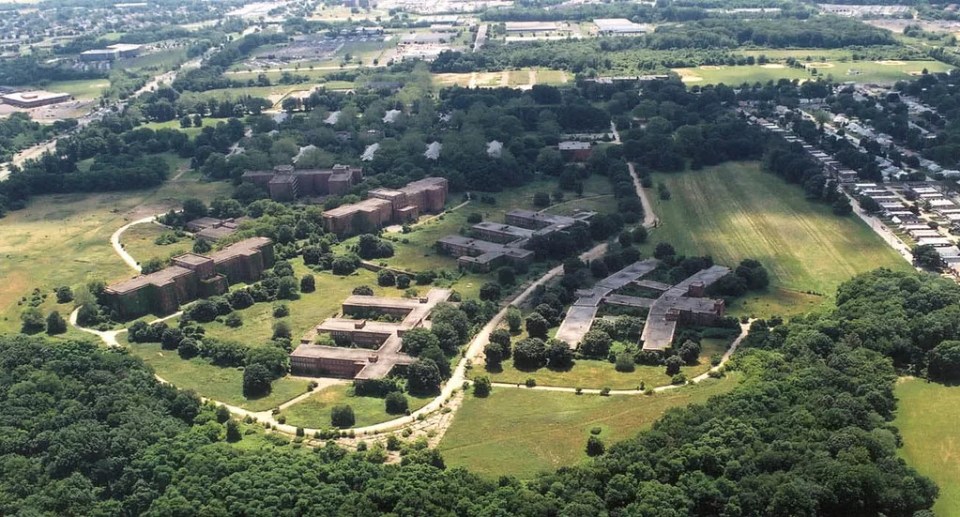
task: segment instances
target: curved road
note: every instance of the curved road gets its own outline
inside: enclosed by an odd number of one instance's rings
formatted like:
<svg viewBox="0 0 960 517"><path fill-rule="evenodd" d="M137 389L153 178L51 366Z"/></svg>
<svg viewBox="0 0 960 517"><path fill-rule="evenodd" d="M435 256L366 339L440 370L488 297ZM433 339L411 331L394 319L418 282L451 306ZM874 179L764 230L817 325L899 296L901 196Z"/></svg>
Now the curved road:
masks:
<svg viewBox="0 0 960 517"><path fill-rule="evenodd" d="M131 227L135 225L150 223L155 221L158 215L155 215L136 220L126 224L117 230L111 235L110 240L112 246L115 251L128 266L140 273L142 269L138 262L126 251L120 241L122 234Z"/></svg>

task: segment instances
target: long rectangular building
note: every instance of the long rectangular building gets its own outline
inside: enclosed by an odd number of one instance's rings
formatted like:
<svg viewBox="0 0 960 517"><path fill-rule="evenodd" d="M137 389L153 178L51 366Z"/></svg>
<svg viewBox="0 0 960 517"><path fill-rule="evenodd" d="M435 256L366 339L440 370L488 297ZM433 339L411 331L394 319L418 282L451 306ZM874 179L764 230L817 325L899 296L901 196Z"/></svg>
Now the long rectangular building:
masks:
<svg viewBox="0 0 960 517"><path fill-rule="evenodd" d="M371 232L390 224L403 224L416 221L423 212L437 213L443 210L448 192L448 182L446 178L431 177L412 182L399 189L375 189L370 191L368 199L356 203L345 205L322 212L323 224L326 231L340 235Z"/></svg>
<svg viewBox="0 0 960 517"><path fill-rule="evenodd" d="M251 282L259 279L263 271L272 266L274 259L272 241L264 237L257 237L238 242L208 256L190 253L173 258L171 266L152 273L109 285L104 292L107 306L125 320L151 313L163 316L174 312L182 305L196 299L226 293L229 284L237 282Z"/></svg>
<svg viewBox="0 0 960 517"><path fill-rule="evenodd" d="M308 197L328 195L341 195L349 192L350 188L362 179L362 169L345 165L336 165L329 169L306 169L298 170L289 165L276 166L273 170L255 171L246 171L241 177L243 181L260 186L269 192L271 199L278 201L290 201L300 197Z"/></svg>

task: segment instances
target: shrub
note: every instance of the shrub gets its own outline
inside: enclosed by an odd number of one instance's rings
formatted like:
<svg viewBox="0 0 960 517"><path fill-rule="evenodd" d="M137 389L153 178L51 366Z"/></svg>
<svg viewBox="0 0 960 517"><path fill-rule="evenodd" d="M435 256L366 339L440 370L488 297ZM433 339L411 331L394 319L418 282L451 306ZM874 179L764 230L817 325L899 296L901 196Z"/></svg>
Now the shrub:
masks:
<svg viewBox="0 0 960 517"><path fill-rule="evenodd" d="M282 303L278 303L273 306L272 314L274 318L280 318L288 316L290 314L289 305Z"/></svg>
<svg viewBox="0 0 960 517"><path fill-rule="evenodd" d="M608 387L605 387L600 390L600 395L603 396L609 396L611 391L612 390Z"/></svg>
<svg viewBox="0 0 960 517"><path fill-rule="evenodd" d="M467 222L471 224L476 224L481 222L482 221L482 217L481 213L473 212L469 214L467 218Z"/></svg>
<svg viewBox="0 0 960 517"><path fill-rule="evenodd" d="M392 286L396 285L396 276L392 270L385 269L378 272L377 278L377 282L379 286L385 287Z"/></svg>
<svg viewBox="0 0 960 517"><path fill-rule="evenodd" d="M615 367L616 371L626 373L635 371L635 363L634 358L632 354L626 351L624 351L616 356Z"/></svg>
<svg viewBox="0 0 960 517"><path fill-rule="evenodd" d="M67 330L67 324L63 317L59 313L58 311L53 311L46 317L46 333L49 335L55 335L65 333Z"/></svg>
<svg viewBox="0 0 960 517"><path fill-rule="evenodd" d="M410 287L411 281L410 277L404 274L396 275L396 284L399 289L406 289Z"/></svg>
<svg viewBox="0 0 960 517"><path fill-rule="evenodd" d="M672 376L671 380L671 384L677 385L684 384L688 381L684 373L677 373L677 374Z"/></svg>
<svg viewBox="0 0 960 517"><path fill-rule="evenodd" d="M236 312L231 312L224 320L224 324L229 327L234 328L239 327L243 325L243 321L241 315Z"/></svg>
<svg viewBox="0 0 960 517"><path fill-rule="evenodd" d="M474 381L473 388L474 396L484 398L482 397L487 397L490 393L492 388L492 384L488 376L479 376Z"/></svg>
<svg viewBox="0 0 960 517"><path fill-rule="evenodd" d="M354 426L355 422L355 415L351 406L344 404L337 404L331 410L331 423L334 427L343 428L348 428Z"/></svg>
<svg viewBox="0 0 960 517"><path fill-rule="evenodd" d="M55 289L55 292L57 303L67 303L73 301L74 297L72 290L69 286L60 286Z"/></svg>
<svg viewBox="0 0 960 517"><path fill-rule="evenodd" d="M597 435L601 434L602 430L602 428L598 426L597 426L590 428L590 433L593 435Z"/></svg>
<svg viewBox="0 0 960 517"><path fill-rule="evenodd" d="M375 293L372 288L366 285L356 286L352 291L352 294L355 295L367 296L371 296Z"/></svg>
<svg viewBox="0 0 960 517"><path fill-rule="evenodd" d="M409 408L408 398L400 392L395 391L387 394L385 398L385 409L387 413L393 415L405 413Z"/></svg>
<svg viewBox="0 0 960 517"><path fill-rule="evenodd" d="M526 387L531 388L536 387L537 384L535 379L531 377L526 379L525 384Z"/></svg>
<svg viewBox="0 0 960 517"><path fill-rule="evenodd" d="M597 437L592 435L587 439L586 450L587 455L591 457L595 457L601 455L605 452L605 446L603 442Z"/></svg>
<svg viewBox="0 0 960 517"><path fill-rule="evenodd" d="M316 290L315 280L314 276L310 274L306 274L301 278L300 285L300 291L304 293L308 293L313 292Z"/></svg>
<svg viewBox="0 0 960 517"><path fill-rule="evenodd" d="M516 366L522 369L536 369L545 365L547 359L546 354L546 347L543 341L538 338L528 338L518 341L514 347L513 354L513 359Z"/></svg>
<svg viewBox="0 0 960 517"><path fill-rule="evenodd" d="M264 365L260 364L252 364L244 370L243 381L243 392L246 397L257 397L269 394L271 387L271 382L272 378L270 373Z"/></svg>
<svg viewBox="0 0 960 517"><path fill-rule="evenodd" d="M497 301L501 296L501 288L499 284L491 282L487 282L482 285L479 292L479 296L481 300L488 301Z"/></svg>

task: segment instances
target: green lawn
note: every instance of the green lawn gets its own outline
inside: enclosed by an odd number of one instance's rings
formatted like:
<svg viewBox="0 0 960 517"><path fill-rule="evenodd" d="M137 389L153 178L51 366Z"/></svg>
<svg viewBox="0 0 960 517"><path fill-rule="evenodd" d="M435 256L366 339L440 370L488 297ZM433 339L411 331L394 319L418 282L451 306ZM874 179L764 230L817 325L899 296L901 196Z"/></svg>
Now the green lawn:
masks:
<svg viewBox="0 0 960 517"><path fill-rule="evenodd" d="M691 255L710 255L719 264L734 266L744 258L755 258L765 266L771 276L771 289L765 294L749 294L734 305L732 312L737 314L782 315L799 313L826 302L840 283L857 274L880 267L905 270L910 266L856 217L836 217L827 205L806 201L799 187L786 183L777 176L761 172L757 162L738 162L682 173L654 175L654 182L666 184L672 195L669 201L654 200L654 209L663 224L651 232L649 250L658 242L670 242L679 252Z"/></svg>
<svg viewBox="0 0 960 517"><path fill-rule="evenodd" d="M132 353L140 357L155 370L159 376L181 389L194 391L200 395L253 411L264 411L275 407L305 392L308 384L306 380L287 377L276 380L272 385L272 392L267 396L255 399L249 399L242 395L243 373L241 369L214 366L201 358L182 360L175 351L162 350L157 343L137 343L127 345Z"/></svg>
<svg viewBox="0 0 960 517"><path fill-rule="evenodd" d="M817 70L819 76L837 81L851 81L877 83L893 83L899 80L907 80L926 69L930 72L941 72L951 70L952 66L933 60L909 61L827 61L812 61L807 67ZM770 63L763 65L725 66L704 66L692 68L678 68L674 69L688 85L702 85L724 83L728 85L738 85L744 83L775 81L782 78L793 79L812 79L816 77L808 69L794 68L781 63ZM807 55L803 51L799 51L798 57Z"/></svg>
<svg viewBox="0 0 960 517"><path fill-rule="evenodd" d="M91 100L100 96L104 90L110 86L110 81L107 79L90 79L88 80L56 81L51 82L43 87L44 90L55 92L62 92L69 93L78 100Z"/></svg>
<svg viewBox="0 0 960 517"><path fill-rule="evenodd" d="M475 366L472 371L473 375L488 375L494 382L515 383L523 383L529 378L535 379L538 386L578 387L600 389L607 387L613 389L635 389L643 383L645 388L669 385L672 377L667 375L663 366L653 366L637 365L634 372L625 373L616 371L614 364L604 360L589 360L581 359L576 361L574 366L569 371L560 371L543 368L533 371L517 370L511 361L504 361L501 372L489 372L481 365ZM680 370L690 379L710 370L710 357L716 353L722 354L727 348L728 341L717 339L703 339L701 356L698 365L684 367Z"/></svg>
<svg viewBox="0 0 960 517"><path fill-rule="evenodd" d="M359 397L353 395L353 387L347 383L322 389L307 399L297 403L283 410L280 415L285 417L287 424L301 427L317 429L331 427L330 415L332 407L339 404L347 404L353 409L356 419L355 427L361 427L386 421L398 417L385 412L385 399L373 397ZM434 397L414 397L407 394L410 412L414 411L422 407L431 401Z"/></svg>
<svg viewBox="0 0 960 517"><path fill-rule="evenodd" d="M946 386L914 378L901 378L897 383L895 393L898 399L897 417L894 423L900 430L904 443L900 453L905 460L922 474L934 480L940 488L940 495L933 508L935 515L950 516L960 514L960 425L960 386Z"/></svg>
<svg viewBox="0 0 960 517"><path fill-rule="evenodd" d="M551 471L559 467L572 465L586 460L584 448L592 427L602 428L600 436L608 445L631 437L648 428L670 408L705 402L709 397L730 391L736 386L738 377L734 375L722 380L711 380L656 395L616 396L606 397L510 388L494 388L490 397L481 399L468 394L439 446L448 467L465 467L484 476L513 475L527 479L540 471Z"/></svg>
<svg viewBox="0 0 960 517"><path fill-rule="evenodd" d="M282 301L290 308L290 315L284 319L290 323L292 329L294 342L298 342L301 336L324 319L333 316L340 311L342 301L350 296L355 287L363 284L370 286L378 296L401 296L404 292L394 287L384 288L377 286L375 273L362 269L350 276L337 276L327 272L313 273L303 265L302 257L289 261L294 265L295 275L299 278L308 273L313 274L316 280L316 290L311 293L301 293L298 300ZM273 316L273 303L261 302L238 312L244 320L242 327L232 328L218 322L212 322L204 325L207 335L223 339L238 341L248 345L255 346L265 343L271 338L273 322L277 320ZM418 287L425 292L426 286Z"/></svg>
<svg viewBox="0 0 960 517"><path fill-rule="evenodd" d="M192 249L193 239L187 236L182 237L175 243L164 245L155 244L155 239L165 233L172 233L172 231L159 225L150 223L133 226L122 234L121 243L127 252L139 262L143 262L154 257L164 259L185 253Z"/></svg>
<svg viewBox="0 0 960 517"><path fill-rule="evenodd" d="M182 131L191 137L195 137L201 132L203 127L214 127L221 122L224 123L229 119L223 118L211 118L202 118L202 123L200 127L196 127L192 125L188 128L181 127L179 119L162 122L150 122L142 125L142 127L155 130L164 129L176 129Z"/></svg>

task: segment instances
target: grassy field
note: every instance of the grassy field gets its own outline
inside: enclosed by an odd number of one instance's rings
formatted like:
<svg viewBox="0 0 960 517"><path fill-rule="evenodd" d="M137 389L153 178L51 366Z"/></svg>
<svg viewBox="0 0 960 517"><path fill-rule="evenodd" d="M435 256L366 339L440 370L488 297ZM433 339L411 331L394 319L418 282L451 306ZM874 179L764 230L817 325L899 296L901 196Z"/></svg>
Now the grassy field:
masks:
<svg viewBox="0 0 960 517"><path fill-rule="evenodd" d="M179 200L196 197L209 201L218 195L227 195L232 187L227 183L176 182L167 184L157 189L118 193L38 196L25 209L11 212L2 220L3 230L0 234L0 331L17 331L20 325L18 300L36 287L48 292L60 285L79 286L92 277L113 281L130 277L133 273L112 250L109 243L110 235L118 228L128 222L145 216L164 212L175 206L179 207Z"/></svg>
<svg viewBox="0 0 960 517"><path fill-rule="evenodd" d="M828 206L807 201L799 187L787 184L779 177L761 172L757 162L740 162L676 174L656 174L654 183L665 182L673 197L668 201L654 200L654 209L661 220L661 226L652 231L650 248L658 242L670 242L680 252L690 255L711 255L717 263L734 266L743 258L756 258L767 268L771 278L770 292L761 295L749 294L732 308L735 314L794 314L822 304L832 296L838 284L856 274L880 267L905 270L910 266L856 217L835 217Z"/></svg>
<svg viewBox="0 0 960 517"><path fill-rule="evenodd" d="M317 392L306 400L299 402L281 411L280 415L286 417L286 424L309 428L323 428L331 426L330 415L333 406L339 404L347 404L353 409L356 419L355 427L361 427L386 421L397 417L386 413L384 399L373 397L359 397L353 395L353 387L348 384L342 384L325 388ZM414 411L426 405L434 397L414 397L407 394L410 411Z"/></svg>
<svg viewBox="0 0 960 517"><path fill-rule="evenodd" d="M360 269L350 276L337 276L328 272L314 273L304 266L301 257L290 261L293 265L297 279L308 273L314 274L316 281L316 291L309 293L301 293L300 299L281 302L288 305L291 314L284 319L291 325L294 341L298 340L308 330L326 318L334 316L340 309L342 301L350 296L354 287L365 284L372 287L376 296L401 296L404 292L394 287L384 288L377 286L376 275L368 270ZM243 325L234 329L218 322L213 322L204 325L207 335L223 339L239 341L249 345L258 345L266 342L271 338L273 321L273 303L257 303L252 306L236 312L243 318Z"/></svg>
<svg viewBox="0 0 960 517"><path fill-rule="evenodd" d="M192 249L193 241L189 236L181 237L178 242L165 245L159 245L155 243L155 239L165 233L173 233L169 229L153 224L134 225L122 234L121 243L127 252L139 262L143 262L154 257L163 259L185 253Z"/></svg>
<svg viewBox="0 0 960 517"><path fill-rule="evenodd" d="M922 474L934 480L940 488L940 495L933 509L936 515L948 516L960 514L960 428L957 424L960 414L960 386L946 386L914 378L903 378L898 381L895 393L899 401L895 424L900 430L904 444L900 452L901 456Z"/></svg>
<svg viewBox="0 0 960 517"><path fill-rule="evenodd" d="M90 79L88 80L58 81L51 82L43 87L44 90L55 92L62 92L69 93L78 100L92 100L98 98L102 93L106 89L111 85L109 79Z"/></svg>
<svg viewBox="0 0 960 517"><path fill-rule="evenodd" d="M475 367L472 371L473 375L488 375L494 382L515 383L523 383L529 378L535 379L538 386L579 387L601 389L607 387L613 389L637 389L642 383L646 389L671 384L671 376L666 375L664 366L653 366L637 365L634 372L618 372L608 360L585 360L581 359L576 361L574 366L569 371L560 371L543 368L533 371L523 371L515 368L512 361L504 361L501 372L490 372L485 370L483 366ZM706 372L710 368L710 357L716 353L722 354L727 348L727 341L716 339L703 339L702 344L702 352L698 364L694 366L686 366L680 369L689 379Z"/></svg>
<svg viewBox="0 0 960 517"><path fill-rule="evenodd" d="M743 83L764 82L783 78L792 79L814 79L810 69L816 69L819 76L837 81L851 81L877 83L891 83L901 80L907 80L926 69L930 72L940 72L950 70L952 66L934 60L912 61L862 61L852 62L827 60L807 62L808 69L799 69L776 63L749 66L704 66L693 68L678 68L673 70L681 76L684 82L691 85L701 85L723 83L730 85L738 85Z"/></svg>
<svg viewBox="0 0 960 517"><path fill-rule="evenodd" d="M162 122L151 122L143 124L142 127L155 130L164 129L177 129L187 134L188 136L193 137L197 136L201 131L203 127L214 127L220 123L225 123L229 119L221 118L201 118L202 122L201 127L196 127L192 125L188 128L182 128L179 119Z"/></svg>
<svg viewBox="0 0 960 517"><path fill-rule="evenodd" d="M468 395L441 443L439 449L449 467L465 467L484 476L514 475L525 479L537 473L579 463L586 459L584 448L591 429L599 426L602 430L600 436L608 445L631 437L648 428L670 408L705 402L709 397L733 390L737 383L737 376L719 380L709 380L695 386L690 386L651 396L602 396L495 387L490 397L481 399Z"/></svg>
<svg viewBox="0 0 960 517"><path fill-rule="evenodd" d="M267 396L255 399L248 399L242 395L243 372L239 369L214 366L201 358L182 360L175 351L162 350L157 343L138 343L127 345L132 353L141 358L154 369L160 377L181 389L194 391L200 395L253 411L264 411L278 406L282 403L306 392L308 381L302 379L287 377L276 380L272 385L272 392ZM121 341L126 341L123 333Z"/></svg>

